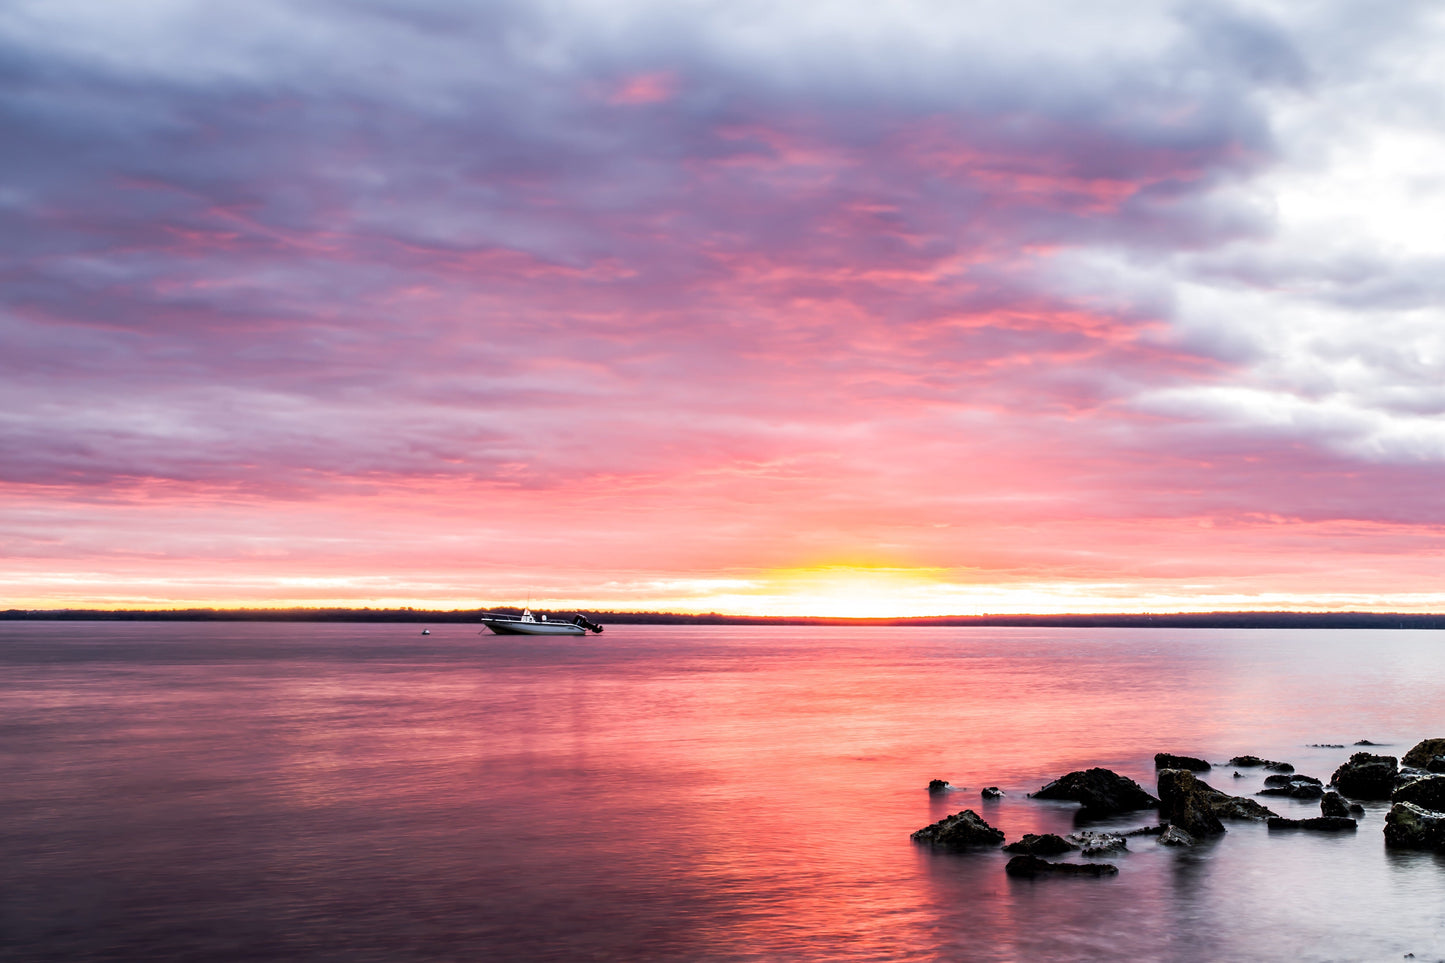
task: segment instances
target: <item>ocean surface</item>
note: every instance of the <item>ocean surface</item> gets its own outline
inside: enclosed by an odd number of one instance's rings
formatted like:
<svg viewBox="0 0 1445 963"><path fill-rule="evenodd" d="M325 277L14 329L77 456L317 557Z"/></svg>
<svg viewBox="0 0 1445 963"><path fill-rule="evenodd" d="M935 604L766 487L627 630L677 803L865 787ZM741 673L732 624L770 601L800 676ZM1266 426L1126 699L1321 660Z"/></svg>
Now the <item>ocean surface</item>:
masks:
<svg viewBox="0 0 1445 963"><path fill-rule="evenodd" d="M1220 761L1245 753L1283 760L1325 781L1364 738L1399 756L1422 737L1445 736L1445 632L1375 631L608 626L604 635L578 639L495 637L463 625L419 625L0 622L0 960L151 960L979 960L1355 961L1445 958L1445 857L1385 850L1381 831L1387 803L1369 803L1357 834L1272 833L1259 823L1229 823L1227 834L1183 851L1132 838L1113 878L1017 880L1004 875L1005 853L935 853L908 838L910 832L968 807L1008 834L1148 825L1152 812L1084 825L1072 803L1031 800L1025 794L1072 769L1108 766L1154 789L1153 754L1162 750ZM1265 773L1217 767L1203 778L1233 794L1254 793ZM1282 815L1317 815L1318 803L1272 800ZM933 777L963 788L940 797L925 791ZM1008 796L985 803L977 790L993 784Z"/></svg>

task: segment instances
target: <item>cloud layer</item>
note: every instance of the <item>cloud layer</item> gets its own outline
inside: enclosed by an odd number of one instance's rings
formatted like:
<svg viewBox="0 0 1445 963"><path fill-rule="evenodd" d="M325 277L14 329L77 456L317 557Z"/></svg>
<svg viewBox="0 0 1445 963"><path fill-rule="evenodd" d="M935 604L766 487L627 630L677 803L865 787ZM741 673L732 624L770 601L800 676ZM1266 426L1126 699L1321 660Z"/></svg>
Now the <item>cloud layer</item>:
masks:
<svg viewBox="0 0 1445 963"><path fill-rule="evenodd" d="M1105 4L867 4L271 3L224 11L202 3L17 2L0 13L0 293L0 594L27 605L393 599L411 604L497 602L539 583L558 600L624 606L784 608L795 570L916 572L917 594L883 586L908 613L985 607L1306 606L1327 598L1378 608L1439 605L1445 505L1436 495L1445 448L1445 326L1438 307L1445 245L1420 224L1445 207L1445 184L1434 171L1443 135L1438 11L1422 3L1363 13L1353 5Z"/></svg>

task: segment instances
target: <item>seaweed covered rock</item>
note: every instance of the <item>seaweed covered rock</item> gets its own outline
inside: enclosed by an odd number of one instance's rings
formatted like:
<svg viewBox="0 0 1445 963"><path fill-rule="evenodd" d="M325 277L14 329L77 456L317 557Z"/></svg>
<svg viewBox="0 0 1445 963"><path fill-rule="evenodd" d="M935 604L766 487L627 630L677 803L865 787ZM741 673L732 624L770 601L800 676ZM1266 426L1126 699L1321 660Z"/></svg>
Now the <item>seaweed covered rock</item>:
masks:
<svg viewBox="0 0 1445 963"><path fill-rule="evenodd" d="M1409 802L1398 802L1393 805L1386 817L1384 831L1387 847L1445 851L1445 813L1431 811Z"/></svg>
<svg viewBox="0 0 1445 963"><path fill-rule="evenodd" d="M1395 788L1398 766L1396 757L1376 755L1365 752L1352 754L1349 761L1339 767L1332 776L1330 783L1344 796L1357 799L1389 800Z"/></svg>
<svg viewBox="0 0 1445 963"><path fill-rule="evenodd" d="M1408 783L1394 790L1390 798L1394 802L1407 802L1412 803L1424 809L1445 813L1445 775L1431 775Z"/></svg>
<svg viewBox="0 0 1445 963"><path fill-rule="evenodd" d="M1445 738L1429 738L1418 743L1407 752L1400 760L1402 765L1423 769L1430 769L1430 763L1438 757L1445 757Z"/></svg>
<svg viewBox="0 0 1445 963"><path fill-rule="evenodd" d="M1003 847L1004 851L1012 853L1039 856L1057 855L1080 848L1057 834L1025 834L1021 839Z"/></svg>
<svg viewBox="0 0 1445 963"><path fill-rule="evenodd" d="M1330 790L1321 795L1321 811L1323 816L1348 817L1357 817L1364 814L1364 808L1356 803L1351 803L1346 800L1337 792Z"/></svg>
<svg viewBox="0 0 1445 963"><path fill-rule="evenodd" d="M1261 767L1277 772L1290 773L1294 772L1294 766L1289 763L1264 759L1253 755L1232 757L1228 762L1228 765L1244 768Z"/></svg>
<svg viewBox="0 0 1445 963"><path fill-rule="evenodd" d="M1049 783L1036 792L1031 794L1032 798L1070 800L1082 803L1082 814L1093 818L1124 812L1157 807L1160 802L1135 782L1110 770L1096 767L1088 770L1072 772Z"/></svg>
<svg viewBox="0 0 1445 963"><path fill-rule="evenodd" d="M1355 820L1346 816L1323 816L1301 819L1277 817L1268 820L1267 825L1270 830L1287 829L1302 829L1320 831L1353 831L1357 829L1357 824Z"/></svg>
<svg viewBox="0 0 1445 963"><path fill-rule="evenodd" d="M1165 769L1158 772L1159 809L1161 818L1185 830L1194 837L1219 834L1226 831L1211 806L1211 796L1216 795L1215 791L1199 782L1190 770L1176 769Z"/></svg>
<svg viewBox="0 0 1445 963"><path fill-rule="evenodd" d="M1184 769L1192 771L1208 771L1212 768L1209 762L1193 757L1175 755L1167 753L1156 753L1154 757L1156 770L1165 769Z"/></svg>
<svg viewBox="0 0 1445 963"><path fill-rule="evenodd" d="M1039 857L1030 855L1020 855L1012 858L1005 867L1005 872L1010 876L1028 878L1050 875L1062 875L1092 877L1099 877L1118 874L1118 868L1112 864L1086 863L1050 862Z"/></svg>
<svg viewBox="0 0 1445 963"><path fill-rule="evenodd" d="M912 833L911 837L915 842L924 843L943 848L960 849L981 846L996 846L1004 841L1004 833L992 827L972 810L964 810Z"/></svg>

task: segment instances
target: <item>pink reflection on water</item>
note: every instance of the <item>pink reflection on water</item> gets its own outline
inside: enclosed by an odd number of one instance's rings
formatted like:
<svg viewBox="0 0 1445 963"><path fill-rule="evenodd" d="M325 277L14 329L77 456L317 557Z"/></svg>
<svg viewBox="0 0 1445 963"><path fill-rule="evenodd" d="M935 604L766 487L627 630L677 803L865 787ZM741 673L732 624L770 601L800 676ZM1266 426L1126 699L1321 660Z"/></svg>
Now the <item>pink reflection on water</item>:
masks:
<svg viewBox="0 0 1445 963"><path fill-rule="evenodd" d="M423 642L406 626L148 626L0 628L4 827L4 891L25 894L17 939L35 958L102 956L122 946L181 956L323 958L328 952L420 959L484 956L535 959L1264 959L1288 935L1293 958L1365 957L1429 950L1445 893L1438 865L1382 853L1377 804L1355 837L1327 840L1237 825L1223 838L1182 854L1133 840L1116 879L1026 882L1003 876L1003 853L941 854L911 844L910 832L949 813L972 807L1009 837L1079 826L1074 804L1029 800L1025 794L1070 769L1107 765L1153 789L1152 753L1163 750L1223 759L1245 751L1288 760L1324 779L1351 750L1308 748L1312 742L1413 741L1445 717L1445 669L1433 634L926 630L742 629L613 626L600 640L518 643L444 625ZM1214 771L1209 781L1235 794L1255 791L1263 774ZM1089 827L1130 828L1154 821L1146 811ZM930 797L928 779L948 778L959 791ZM983 785L1003 787L1003 801L980 800Z"/></svg>

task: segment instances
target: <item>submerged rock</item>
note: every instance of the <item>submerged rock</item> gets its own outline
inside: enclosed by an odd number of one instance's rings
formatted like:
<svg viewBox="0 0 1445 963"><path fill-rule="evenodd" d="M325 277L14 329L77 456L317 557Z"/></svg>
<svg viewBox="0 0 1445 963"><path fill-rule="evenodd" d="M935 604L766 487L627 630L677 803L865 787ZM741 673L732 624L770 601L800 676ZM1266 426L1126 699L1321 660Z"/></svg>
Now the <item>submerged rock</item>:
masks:
<svg viewBox="0 0 1445 963"><path fill-rule="evenodd" d="M953 788L949 782L941 779L932 779L928 785L928 790L930 794L938 794L948 792Z"/></svg>
<svg viewBox="0 0 1445 963"><path fill-rule="evenodd" d="M1138 828L1124 832L1123 835L1127 837L1155 835L1162 835L1170 828L1166 823L1154 826L1147 826Z"/></svg>
<svg viewBox="0 0 1445 963"><path fill-rule="evenodd" d="M1405 802L1412 803L1424 809L1445 813L1445 775L1429 775L1406 784L1394 790L1390 798L1394 802Z"/></svg>
<svg viewBox="0 0 1445 963"><path fill-rule="evenodd" d="M1049 783L1030 796L1034 798L1072 800L1082 803L1082 814L1092 817L1112 815L1117 813L1157 807L1160 802L1132 780L1104 768L1093 768L1088 770L1072 772Z"/></svg>
<svg viewBox="0 0 1445 963"><path fill-rule="evenodd" d="M1321 798L1321 811L1323 816L1348 817L1356 817L1364 814L1364 808L1357 803L1351 803L1346 800L1337 792L1331 790L1324 793Z"/></svg>
<svg viewBox="0 0 1445 963"><path fill-rule="evenodd" d="M1025 834L1021 839L1003 847L1004 851L1012 853L1041 856L1057 855L1080 848L1057 834Z"/></svg>
<svg viewBox="0 0 1445 963"><path fill-rule="evenodd" d="M1031 878L1046 875L1060 875L1098 877L1118 874L1118 868L1112 864L1086 863L1050 862L1039 857L1030 855L1020 855L1012 858L1005 867L1006 874L1014 877Z"/></svg>
<svg viewBox="0 0 1445 963"><path fill-rule="evenodd" d="M1437 772L1442 770L1432 768L1431 764L1436 758L1445 757L1445 738L1431 738L1423 740L1410 749L1401 759L1401 764Z"/></svg>
<svg viewBox="0 0 1445 963"><path fill-rule="evenodd" d="M1382 745L1366 739L1362 739L1353 744L1359 746L1377 746Z"/></svg>
<svg viewBox="0 0 1445 963"><path fill-rule="evenodd" d="M1160 845L1173 846L1193 846L1196 842L1195 838L1189 833L1180 827L1171 825L1160 835L1158 841Z"/></svg>
<svg viewBox="0 0 1445 963"><path fill-rule="evenodd" d="M1229 760L1228 765L1245 768L1262 767L1277 772L1290 773L1294 772L1294 766L1289 763L1264 759L1255 755L1236 756Z"/></svg>
<svg viewBox="0 0 1445 963"><path fill-rule="evenodd" d="M1154 758L1156 770L1165 769L1184 769L1192 771L1208 771L1212 768L1209 762L1193 757L1175 755L1167 753L1156 753Z"/></svg>
<svg viewBox="0 0 1445 963"><path fill-rule="evenodd" d="M1082 831L1069 834L1067 841L1080 847L1085 857L1122 853L1127 851L1127 843L1123 834L1111 832Z"/></svg>
<svg viewBox="0 0 1445 963"><path fill-rule="evenodd" d="M1321 816L1302 819L1295 819L1280 817L1271 818L1267 821L1267 825L1270 830L1283 829L1303 829L1321 831L1353 831L1357 829L1357 824L1355 820L1346 816Z"/></svg>
<svg viewBox="0 0 1445 963"><path fill-rule="evenodd" d="M934 846L953 849L959 849L980 846L995 846L1003 842L1005 833L990 826L972 810L964 810L912 833L911 837L915 842L928 843Z"/></svg>
<svg viewBox="0 0 1445 963"><path fill-rule="evenodd" d="M981 790L981 797L986 800L995 800L1005 796L1004 791L994 786L990 786Z"/></svg>
<svg viewBox="0 0 1445 963"><path fill-rule="evenodd" d="M1176 769L1165 769L1158 772L1159 809L1161 818L1185 830L1195 837L1224 833L1225 829L1212 809L1211 798L1216 792L1198 781L1190 770Z"/></svg>
<svg viewBox="0 0 1445 963"><path fill-rule="evenodd" d="M1375 755L1361 751L1352 755L1349 761L1338 768L1333 775L1330 782L1343 796L1359 799L1389 799L1394 791L1398 766L1396 757Z"/></svg>
<svg viewBox="0 0 1445 963"><path fill-rule="evenodd" d="M1409 802L1400 802L1393 805L1386 817L1384 831L1386 845L1395 848L1445 850L1445 813L1431 811Z"/></svg>

